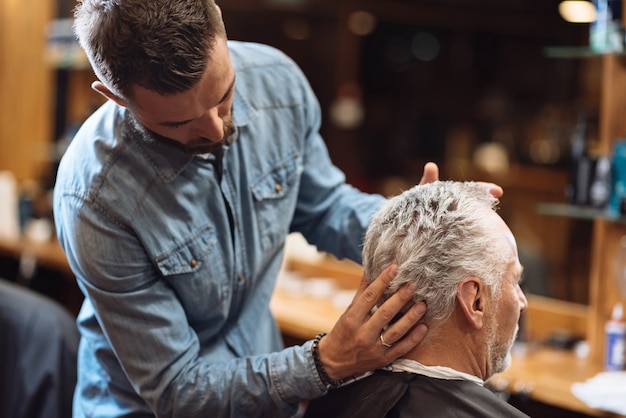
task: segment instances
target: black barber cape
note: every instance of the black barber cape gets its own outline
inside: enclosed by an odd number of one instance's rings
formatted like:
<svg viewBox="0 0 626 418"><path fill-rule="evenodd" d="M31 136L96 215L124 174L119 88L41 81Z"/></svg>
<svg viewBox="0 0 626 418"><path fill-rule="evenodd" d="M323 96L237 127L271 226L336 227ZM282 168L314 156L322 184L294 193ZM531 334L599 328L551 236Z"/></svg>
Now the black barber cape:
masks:
<svg viewBox="0 0 626 418"><path fill-rule="evenodd" d="M470 418L483 417L488 418L529 417L504 401L488 389L473 382L464 380L450 380L433 378L418 374L378 370L370 376L329 392L324 396L311 401L306 411L305 418L345 418L349 417L370 418L389 418L438 417Z"/></svg>
<svg viewBox="0 0 626 418"><path fill-rule="evenodd" d="M0 278L0 418L71 418L73 393L77 377L77 353L79 342L79 332L73 316L55 301L28 288Z"/></svg>

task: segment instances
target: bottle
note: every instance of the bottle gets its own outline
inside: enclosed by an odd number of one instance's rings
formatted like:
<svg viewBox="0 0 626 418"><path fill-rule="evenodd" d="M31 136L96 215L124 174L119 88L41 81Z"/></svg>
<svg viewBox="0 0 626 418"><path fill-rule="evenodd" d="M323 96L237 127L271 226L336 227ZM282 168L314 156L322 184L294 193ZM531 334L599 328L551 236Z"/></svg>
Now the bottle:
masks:
<svg viewBox="0 0 626 418"><path fill-rule="evenodd" d="M607 322L605 327L606 341L605 368L608 371L617 371L626 369L626 324L623 317L623 308L622 304L618 302L613 309L611 319Z"/></svg>
<svg viewBox="0 0 626 418"><path fill-rule="evenodd" d="M622 0L592 0L596 10L596 20L590 23L590 49L595 52L601 53L612 52L620 52L624 49L623 30L621 22L622 16Z"/></svg>
<svg viewBox="0 0 626 418"><path fill-rule="evenodd" d="M615 142L613 147L612 166L612 190L610 202L610 213L617 216L622 215L626 215L626 205L624 204L626 201L626 138L621 138Z"/></svg>
<svg viewBox="0 0 626 418"><path fill-rule="evenodd" d="M577 122L572 137L571 149L572 167L572 172L567 194L571 205L584 206L590 204L589 191L594 170L593 162L588 154L587 133L587 119L585 114L581 112L578 116Z"/></svg>
<svg viewBox="0 0 626 418"><path fill-rule="evenodd" d="M604 209L608 206L611 195L611 170L612 170L610 157L599 157L596 162L595 167L595 174L589 190L589 199L592 207L599 209Z"/></svg>

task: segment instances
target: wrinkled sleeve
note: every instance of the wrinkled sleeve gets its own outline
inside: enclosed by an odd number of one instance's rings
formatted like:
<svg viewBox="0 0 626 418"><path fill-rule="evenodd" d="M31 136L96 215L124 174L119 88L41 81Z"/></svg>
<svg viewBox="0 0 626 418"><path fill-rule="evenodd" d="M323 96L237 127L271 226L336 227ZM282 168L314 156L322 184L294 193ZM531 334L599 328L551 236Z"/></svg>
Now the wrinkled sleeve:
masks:
<svg viewBox="0 0 626 418"><path fill-rule="evenodd" d="M332 163L325 143L319 132L321 121L321 113L319 103L303 75L301 83L305 106L303 118L306 124L305 139L304 166L302 176L297 208L292 225L292 231L301 232L311 244L316 245L319 250L328 252L340 258L347 258L360 263L363 237L372 215L385 201L384 196L364 193L347 183L344 173Z"/></svg>

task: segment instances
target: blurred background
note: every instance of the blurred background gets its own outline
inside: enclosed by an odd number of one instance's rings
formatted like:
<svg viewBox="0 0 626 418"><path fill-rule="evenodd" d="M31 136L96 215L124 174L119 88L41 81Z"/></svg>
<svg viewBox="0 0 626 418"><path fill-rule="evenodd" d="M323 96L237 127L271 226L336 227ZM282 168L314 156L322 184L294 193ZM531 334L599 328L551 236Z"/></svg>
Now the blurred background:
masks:
<svg viewBox="0 0 626 418"><path fill-rule="evenodd" d="M527 277L525 285L532 293L587 304L592 225L587 219L547 216L537 209L542 203L569 203L572 198L573 142L578 138L588 156L596 152L601 67L596 57L582 59L576 51L589 45L590 23L568 23L559 12L560 0L225 0L220 2L230 39L267 43L284 51L299 64L317 93L323 113L322 133L334 161L345 172L349 182L366 191L393 195L419 181L425 161L438 162L442 179L494 181L506 189L500 212L516 234ZM4 0L0 6L0 170L15 178L21 210L20 232L28 219L50 218L49 201L57 163L76 128L103 100L89 88L94 76L71 34L72 0Z"/></svg>
<svg viewBox="0 0 626 418"><path fill-rule="evenodd" d="M505 189L499 212L514 232L525 271L522 286L529 297L529 308L524 317L521 338L567 349L580 346L585 350L524 360L502 383L527 406L530 398L569 410L546 412L546 404L533 416L580 418L572 409L600 417L609 416L574 399L569 387L601 370L605 347L605 326L617 301L626 301L626 84L623 0L219 0L230 39L266 43L283 50L301 66L318 97L323 115L321 132L333 160L345 173L349 182L363 190L392 196L418 182L425 162L437 162L441 179L493 181ZM50 203L57 165L77 128L104 100L89 87L95 78L71 31L73 0L1 0L0 5L0 278L20 282L61 302L74 316L83 300L55 236ZM320 330L329 330L343 310L327 299L285 295L285 282L279 278L272 306L287 344L309 339ZM310 272L306 286L297 280L295 294L325 275L340 280L351 293L340 302L347 305L362 272L308 248L290 246L286 255L294 271ZM589 13L577 17L576 10Z"/></svg>

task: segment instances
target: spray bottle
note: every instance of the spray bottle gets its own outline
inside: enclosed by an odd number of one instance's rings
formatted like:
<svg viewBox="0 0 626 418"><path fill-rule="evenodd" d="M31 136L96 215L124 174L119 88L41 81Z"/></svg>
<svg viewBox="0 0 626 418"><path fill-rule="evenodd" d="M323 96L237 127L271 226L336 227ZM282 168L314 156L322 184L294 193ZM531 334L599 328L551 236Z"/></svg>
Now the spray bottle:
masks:
<svg viewBox="0 0 626 418"><path fill-rule="evenodd" d="M607 322L605 327L606 341L605 368L608 371L626 370L626 323L624 321L623 305L619 302L615 304L612 312L611 319Z"/></svg>

